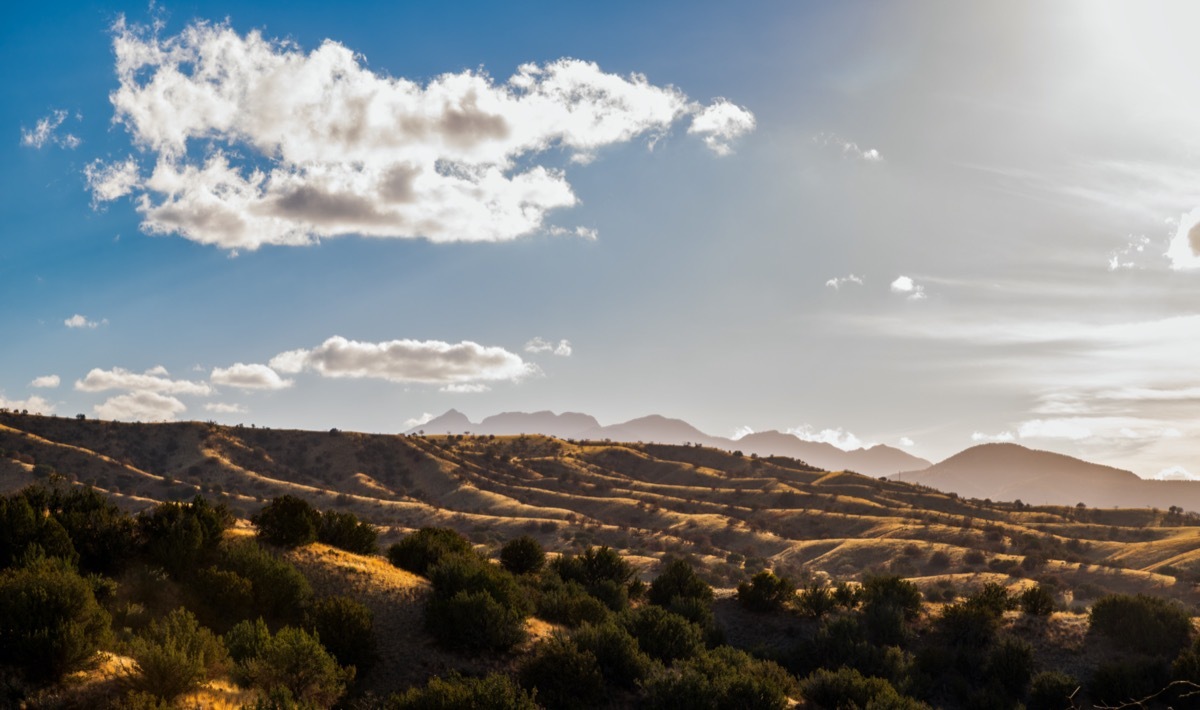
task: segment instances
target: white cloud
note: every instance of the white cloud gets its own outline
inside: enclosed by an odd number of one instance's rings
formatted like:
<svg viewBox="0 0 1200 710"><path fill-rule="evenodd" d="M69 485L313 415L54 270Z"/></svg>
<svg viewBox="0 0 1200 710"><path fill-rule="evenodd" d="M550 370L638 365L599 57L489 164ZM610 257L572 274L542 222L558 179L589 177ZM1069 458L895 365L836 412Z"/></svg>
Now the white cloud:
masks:
<svg viewBox="0 0 1200 710"><path fill-rule="evenodd" d="M179 414L186 411L186 406L176 398L151 391L139 391L116 396L93 408L98 418L111 420L172 421Z"/></svg>
<svg viewBox="0 0 1200 710"><path fill-rule="evenodd" d="M76 314L71 317L64 320L64 325L70 328L83 328L94 329L101 325L107 325L107 318L100 321L93 321L80 314Z"/></svg>
<svg viewBox="0 0 1200 710"><path fill-rule="evenodd" d="M1170 259L1172 268L1178 270L1188 270L1200 268L1200 206L1180 218L1176 231L1169 244L1166 256Z"/></svg>
<svg viewBox="0 0 1200 710"><path fill-rule="evenodd" d="M556 356L567 357L571 356L573 351L572 347L569 341L565 339L560 340L557 344L539 337L536 337L526 343L524 347L525 351L532 354L547 353L551 353Z"/></svg>
<svg viewBox="0 0 1200 710"><path fill-rule="evenodd" d="M731 142L743 135L754 130L756 123L754 115L746 109L738 106L723 98L718 98L708 107L700 109L694 116L687 132L691 135L702 136L706 146L719 156L732 154Z"/></svg>
<svg viewBox="0 0 1200 710"><path fill-rule="evenodd" d="M557 236L574 235L594 242L598 237L598 232L596 229L579 226L570 229L559 226L551 226L545 231L552 236Z"/></svg>
<svg viewBox="0 0 1200 710"><path fill-rule="evenodd" d="M270 366L279 372L296 373L307 370L327 377L376 378L399 383L464 384L482 381L518 380L536 373L537 367L523 361L521 357L500 347L487 347L468 341L452 344L440 341L395 340L378 343L352 341L335 335L313 350L300 349L283 353L270 360Z"/></svg>
<svg viewBox="0 0 1200 710"><path fill-rule="evenodd" d="M926 298L924 286L915 283L913 279L907 276L900 275L890 284L891 292L903 294L910 300L920 300Z"/></svg>
<svg viewBox="0 0 1200 710"><path fill-rule="evenodd" d="M142 392L207 396L211 393L211 388L207 383L182 380L171 380L165 368L158 366L140 374L135 373L116 367L110 370L104 370L97 368L90 370L84 378L76 381L74 386L76 390L88 392L97 392L109 390L128 390L138 393Z"/></svg>
<svg viewBox="0 0 1200 710"><path fill-rule="evenodd" d="M900 438L898 441L899 446L906 448L912 447L916 443L909 437L905 436Z"/></svg>
<svg viewBox="0 0 1200 710"><path fill-rule="evenodd" d="M873 148L867 149L860 148L858 144L847 140L833 133L818 133L813 138L813 142L822 146L829 146L839 150L844 158L853 159L868 163L878 163L883 161L882 156L878 150Z"/></svg>
<svg viewBox="0 0 1200 710"><path fill-rule="evenodd" d="M1015 435L1010 431L1004 431L997 434L987 434L982 432L976 431L970 437L973 442L1011 442L1015 440Z"/></svg>
<svg viewBox="0 0 1200 710"><path fill-rule="evenodd" d="M1151 477L1154 480L1164 480L1162 481L1172 480L1195 481L1200 480L1200 476L1193 475L1189 470L1182 466L1178 465L1174 465L1163 469L1159 471Z"/></svg>
<svg viewBox="0 0 1200 710"><path fill-rule="evenodd" d="M205 403L204 408L206 411L223 414L244 413L248 411L240 404L232 403L209 402L211 403Z"/></svg>
<svg viewBox="0 0 1200 710"><path fill-rule="evenodd" d="M457 393L461 394L480 393L491 391L491 387L485 384L479 383L462 383L460 384L450 384L440 387L439 391L447 393Z"/></svg>
<svg viewBox="0 0 1200 710"><path fill-rule="evenodd" d="M812 426L806 424L799 427L788 429L786 432L806 441L821 442L830 444L846 451L873 446L873 444L866 444L854 434L839 428L827 428L818 431Z"/></svg>
<svg viewBox="0 0 1200 710"><path fill-rule="evenodd" d="M78 147L82 142L78 137L70 133L59 135L58 130L68 116L68 112L64 110L54 110L47 116L38 120L32 130L21 129L21 144L37 149L43 148L47 143L70 149Z"/></svg>
<svg viewBox="0 0 1200 710"><path fill-rule="evenodd" d="M51 374L53 375L40 376L31 381L29 386L36 388L46 388L50 389L59 387L61 383L60 377L57 375Z"/></svg>
<svg viewBox="0 0 1200 710"><path fill-rule="evenodd" d="M280 378L278 373L266 365L258 364L246 364L238 362L227 368L214 368L209 379L213 384L229 386L242 389L265 390L275 390L287 388L294 384L294 380Z"/></svg>
<svg viewBox="0 0 1200 710"><path fill-rule="evenodd" d="M225 24L194 23L172 37L119 21L113 29L119 88L110 95L116 121L125 127L145 156L150 177L137 181L143 166L93 164L91 182L96 201L131 190L146 233L177 235L230 250L311 243L321 238L352 234L382 237L423 237L435 242L508 240L540 231L547 213L578 202L562 170L535 163L536 155L559 149L584 163L606 146L663 135L684 116L694 116L689 131L718 153L729 152L729 141L753 127L753 115L723 100L702 107L673 87L653 86L644 76L607 74L594 63L572 59L523 65L503 83L478 70L441 74L423 84L370 71L363 57L330 39L307 54L292 42L264 39L257 31L241 36ZM188 145L203 144L205 157L199 160Z"/></svg>
<svg viewBox="0 0 1200 710"><path fill-rule="evenodd" d="M8 399L0 392L0 409L7 409L17 411L27 410L32 413L43 414L52 414L55 406L40 396L32 396L22 400Z"/></svg>
<svg viewBox="0 0 1200 710"><path fill-rule="evenodd" d="M754 429L748 426L741 426L736 429L732 435L731 438L736 441L748 435L755 433Z"/></svg>
<svg viewBox="0 0 1200 710"><path fill-rule="evenodd" d="M839 291L842 285L851 284L862 286L864 282L863 278L854 274L850 274L843 277L835 277L830 279L825 282L825 286Z"/></svg>
<svg viewBox="0 0 1200 710"><path fill-rule="evenodd" d="M120 162L106 164L98 159L88 164L84 169L85 179L89 189L92 193L93 207L97 207L100 203L116 200L129 194L142 185L139 163L131 156Z"/></svg>
<svg viewBox="0 0 1200 710"><path fill-rule="evenodd" d="M435 415L431 413L425 412L420 417L407 419L404 424L406 429L411 429L426 424L434 419Z"/></svg>

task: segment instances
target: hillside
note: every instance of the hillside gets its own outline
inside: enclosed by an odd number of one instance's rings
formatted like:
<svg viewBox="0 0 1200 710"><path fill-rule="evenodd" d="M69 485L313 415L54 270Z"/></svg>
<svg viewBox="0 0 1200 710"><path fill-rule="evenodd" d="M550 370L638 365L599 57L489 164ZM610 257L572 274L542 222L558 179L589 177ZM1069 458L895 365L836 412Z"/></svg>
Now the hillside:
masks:
<svg viewBox="0 0 1200 710"><path fill-rule="evenodd" d="M972 447L928 468L900 473L892 477L896 480L920 484L974 498L998 500L1016 500L1039 505L1074 505L1081 502L1091 507L1135 507L1168 508L1177 506L1189 511L1200 511L1200 486L1195 481L1142 479L1132 472L1089 462L1056 453L1034 450L1012 443L992 443Z"/></svg>
<svg viewBox="0 0 1200 710"><path fill-rule="evenodd" d="M450 526L485 546L530 533L551 550L578 550L593 544L609 545L640 561L648 572L663 555L689 555L705 566L712 581L733 585L752 569L769 566L798 575L856 579L873 572L891 571L933 582L949 577L964 582L999 576L1014 580L1032 576L1054 580L1061 586L1151 592L1194 599L1193 579L1200 578L1200 532L1190 517L1159 511L1062 508L1020 509L1010 504L979 502L917 486L844 472L825 472L791 458L746 456L707 447L563 440L540 436L406 436L225 427L204 423L130 424L0 413L0 468L7 490L56 474L103 489L128 511L142 510L161 500L187 500L200 493L221 498L244 517L258 510L266 500L285 494L300 496L318 507L343 509L381 527L384 544L419 526Z"/></svg>

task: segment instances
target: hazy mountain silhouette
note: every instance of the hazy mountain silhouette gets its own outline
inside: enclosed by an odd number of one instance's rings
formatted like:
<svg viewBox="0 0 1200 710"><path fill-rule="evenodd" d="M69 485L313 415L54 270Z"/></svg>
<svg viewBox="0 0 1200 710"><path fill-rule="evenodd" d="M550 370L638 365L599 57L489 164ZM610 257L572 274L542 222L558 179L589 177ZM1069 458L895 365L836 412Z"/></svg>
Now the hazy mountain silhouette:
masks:
<svg viewBox="0 0 1200 710"><path fill-rule="evenodd" d="M989 443L970 448L923 470L907 471L891 477L897 480L921 484L968 497L997 500L1019 500L1032 504L1074 505L1080 502L1092 507L1153 507L1166 508L1177 505L1189 510L1200 510L1200 487L1192 481L1158 481L1142 479L1130 471L1088 462L1061 454L1031 449L1012 443Z"/></svg>
<svg viewBox="0 0 1200 710"><path fill-rule="evenodd" d="M555 414L549 411L529 413L507 412L488 417L478 423L472 423L462 412L452 409L444 414L407 432L424 431L431 434L462 433L509 435L538 433L562 438L609 439L613 441L673 444L696 444L762 456L788 456L827 470L850 470L873 476L889 475L900 471L920 469L929 466L930 462L895 448L882 445L846 451L824 442L805 441L791 434L775 431L751 434L737 440L709 435L683 420L651 415L603 427L590 415L578 413Z"/></svg>

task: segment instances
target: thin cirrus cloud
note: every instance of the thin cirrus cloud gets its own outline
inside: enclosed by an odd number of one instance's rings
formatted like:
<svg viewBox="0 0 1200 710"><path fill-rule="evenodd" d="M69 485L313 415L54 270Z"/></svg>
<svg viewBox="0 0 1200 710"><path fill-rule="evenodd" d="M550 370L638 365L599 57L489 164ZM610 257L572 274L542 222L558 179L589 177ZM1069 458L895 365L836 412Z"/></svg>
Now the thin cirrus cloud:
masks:
<svg viewBox="0 0 1200 710"><path fill-rule="evenodd" d="M268 365L276 371L290 374L309 371L331 378L373 378L398 383L435 384L444 386L481 384L490 381L516 381L538 373L536 366L526 362L518 355L500 347L490 347L467 341L454 344L438 341L395 340L376 343L352 341L340 336L333 336L316 348L289 351L273 357Z"/></svg>
<svg viewBox="0 0 1200 710"><path fill-rule="evenodd" d="M878 150L873 148L861 148L857 143L845 139L833 133L818 133L812 139L817 145L834 148L839 150L843 158L856 160L866 163L879 163L883 161L882 156Z"/></svg>
<svg viewBox="0 0 1200 710"><path fill-rule="evenodd" d="M58 109L37 121L34 128L21 130L21 144L38 150L48 145L55 145L69 149L77 148L83 141L69 132L60 134L59 129L67 118L68 112L64 110Z"/></svg>
<svg viewBox="0 0 1200 710"><path fill-rule="evenodd" d="M113 27L118 89L111 94L116 121L125 127L146 161L145 168L133 157L114 164L93 163L86 174L96 204L132 194L147 234L174 235L231 250L309 244L321 238L352 234L381 237L424 238L436 242L509 240L542 230L548 211L574 206L578 201L562 170L535 163L536 156L560 148L575 162L589 162L600 149L644 136L655 140L689 117L688 134L700 138L716 155L727 155L736 139L754 128L754 114L722 98L704 107L675 88L652 85L644 76L605 73L594 63L573 59L522 65L508 81L498 82L480 70L442 74L423 84L374 72L350 49L331 39L307 54L292 42L266 39L256 31L243 36L225 24L195 22L171 38L121 20ZM202 160L188 153L189 141L211 146Z"/></svg>
<svg viewBox="0 0 1200 710"><path fill-rule="evenodd" d="M204 404L204 409L209 412L221 414L247 413L247 410L241 404L231 403L212 402Z"/></svg>
<svg viewBox="0 0 1200 710"><path fill-rule="evenodd" d="M137 391L113 397L92 408L100 419L152 421L171 421L186 410L186 406L175 397L152 391Z"/></svg>
<svg viewBox="0 0 1200 710"><path fill-rule="evenodd" d="M238 362L227 368L214 368L210 376L210 383L217 385L223 385L245 390L276 390L288 388L294 384L294 380L282 378L276 371L266 365L258 364L246 364Z"/></svg>
<svg viewBox="0 0 1200 710"><path fill-rule="evenodd" d="M74 386L76 390L86 392L99 392L113 390L128 390L132 392L146 392L171 395L177 394L207 396L213 391L207 383L184 380L174 380L169 377L169 372L160 366L150 369L143 373L136 373L117 367L107 370L96 368L91 369L84 378L76 381Z"/></svg>
<svg viewBox="0 0 1200 710"><path fill-rule="evenodd" d="M38 388L51 389L59 387L61 383L60 376L51 374L53 375L38 376L29 383L29 387Z"/></svg>
<svg viewBox="0 0 1200 710"><path fill-rule="evenodd" d="M825 286L839 291L842 286L851 284L861 286L864 282L863 278L853 274L842 277L835 277L830 279L825 282Z"/></svg>
<svg viewBox="0 0 1200 710"><path fill-rule="evenodd" d="M562 339L555 343L539 337L535 337L526 343L524 347L525 352L533 354L550 353L557 356L564 357L572 356L573 350L570 340Z"/></svg>

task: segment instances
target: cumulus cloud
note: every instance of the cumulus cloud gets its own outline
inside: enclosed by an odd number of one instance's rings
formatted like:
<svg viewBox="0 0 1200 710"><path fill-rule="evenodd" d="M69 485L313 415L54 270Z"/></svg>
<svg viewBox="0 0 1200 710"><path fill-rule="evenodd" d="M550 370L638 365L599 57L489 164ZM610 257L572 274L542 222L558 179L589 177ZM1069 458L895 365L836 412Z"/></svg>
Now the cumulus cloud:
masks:
<svg viewBox="0 0 1200 710"><path fill-rule="evenodd" d="M551 226L546 230L549 235L556 236L573 235L591 241L595 241L598 237L598 232L596 229L579 226L570 229L559 226Z"/></svg>
<svg viewBox="0 0 1200 710"><path fill-rule="evenodd" d="M406 419L405 424L406 429L409 429L426 424L434 419L436 415L426 412L419 417Z"/></svg>
<svg viewBox="0 0 1200 710"><path fill-rule="evenodd" d="M99 418L113 420L164 421L173 421L179 413L186 411L186 406L176 398L151 391L139 391L113 397L94 407L94 411Z"/></svg>
<svg viewBox="0 0 1200 710"><path fill-rule="evenodd" d="M256 31L242 36L225 24L193 23L176 36L163 37L154 29L128 25L122 20L113 27L118 89L110 95L116 121L127 129L148 163L93 164L90 182L97 202L131 191L147 234L174 234L230 250L311 243L321 238L352 234L381 237L422 237L436 242L509 240L542 230L547 212L576 205L577 199L562 170L536 163L537 156L558 150L584 163L606 146L662 135L684 117L693 116L688 132L701 138L715 153L728 153L731 140L753 128L753 115L723 99L703 107L672 86L654 86L643 76L605 73L594 63L572 59L520 66L511 78L499 82L480 70L446 73L420 83L371 71L361 56L331 39L307 54L293 43L266 39ZM188 144L206 146L202 158Z"/></svg>
<svg viewBox="0 0 1200 710"><path fill-rule="evenodd" d="M59 387L61 383L60 377L57 375L51 375L39 376L32 380L29 386L36 388L46 388L50 389Z"/></svg>
<svg viewBox="0 0 1200 710"><path fill-rule="evenodd" d="M0 392L0 409L7 409L17 411L22 411L27 410L32 413L43 414L52 414L55 406L40 396L31 396L24 400L8 399Z"/></svg>
<svg viewBox="0 0 1200 710"><path fill-rule="evenodd" d="M900 438L898 441L899 446L906 448L912 447L916 443L909 437L905 436Z"/></svg>
<svg viewBox="0 0 1200 710"><path fill-rule="evenodd" d="M864 149L854 142L845 139L833 133L818 133L813 138L813 142L819 145L835 148L840 151L844 158L856 160L867 163L881 163L883 159L879 151L873 148Z"/></svg>
<svg viewBox="0 0 1200 710"><path fill-rule="evenodd" d="M1153 480L1174 481L1195 481L1200 480L1200 476L1193 475L1186 467L1175 465L1163 469L1159 471L1151 477Z"/></svg>
<svg viewBox="0 0 1200 710"><path fill-rule="evenodd" d="M66 110L54 110L47 116L37 121L34 129L21 129L21 144L38 150L49 144L70 149L78 147L83 141L71 133L59 134L58 130L69 115Z"/></svg>
<svg viewBox="0 0 1200 710"><path fill-rule="evenodd" d="M896 278L890 285L891 292L903 294L910 300L920 300L926 298L924 286L915 283L913 279L907 276L901 275Z"/></svg>
<svg viewBox="0 0 1200 710"><path fill-rule="evenodd" d="M106 318L99 321L95 321L89 320L86 316L79 314L76 314L64 320L64 325L69 328L81 328L94 329L101 325L106 325L108 322Z"/></svg>
<svg viewBox="0 0 1200 710"><path fill-rule="evenodd" d="M748 426L741 426L736 429L731 437L735 441L740 439L748 435L755 433L754 429Z"/></svg>
<svg viewBox="0 0 1200 710"><path fill-rule="evenodd" d="M871 446L874 444L866 444L858 437L852 433L839 428L829 428L818 430L806 424L799 427L788 429L786 432L802 440L827 443L847 451Z"/></svg>
<svg viewBox="0 0 1200 710"><path fill-rule="evenodd" d="M1166 255L1170 259L1172 268L1178 270L1188 270L1200 268L1200 206L1182 216L1178 222L1176 232L1170 241Z"/></svg>
<svg viewBox="0 0 1200 710"><path fill-rule="evenodd" d="M222 414L245 413L248 411L240 404L231 403L210 402L204 404L204 409L209 412Z"/></svg>
<svg viewBox="0 0 1200 710"><path fill-rule="evenodd" d="M229 386L242 389L257 390L275 390L288 388L294 384L294 380L281 378L277 372L266 365L258 364L246 364L238 362L227 368L214 368L209 379L213 384Z"/></svg>
<svg viewBox="0 0 1200 710"><path fill-rule="evenodd" d="M116 200L129 194L141 186L140 165L131 155L121 162L105 163L101 159L94 160L84 168L85 180L92 194L93 208L101 203Z"/></svg>
<svg viewBox="0 0 1200 710"><path fill-rule="evenodd" d="M842 285L852 284L861 286L864 282L862 278L854 274L850 274L843 277L835 277L830 279L825 282L825 286L839 291Z"/></svg>
<svg viewBox="0 0 1200 710"><path fill-rule="evenodd" d="M487 347L468 341L453 344L439 341L396 340L377 343L352 341L335 335L316 348L294 350L279 354L268 363L275 371L287 373L311 371L326 377L343 378L375 378L400 383L420 383L446 385L478 383L484 381L517 380L537 373L536 367L523 361L521 357L500 347Z"/></svg>
<svg viewBox="0 0 1200 710"><path fill-rule="evenodd" d="M1005 431L995 434L988 434L977 431L972 433L971 440L975 442L987 443L996 442L1011 442L1015 440L1015 435L1010 431Z"/></svg>
<svg viewBox="0 0 1200 710"><path fill-rule="evenodd" d="M76 381L74 386L77 391L98 392L110 390L127 390L135 392L208 396L212 392L211 387L207 383L184 380L171 380L165 368L158 366L140 374L117 367L107 371L97 368L90 370L84 378Z"/></svg>
<svg viewBox="0 0 1200 710"><path fill-rule="evenodd" d="M557 344L539 337L536 337L526 343L524 347L525 351L532 354L551 353L556 356L567 357L571 356L573 350L569 341L565 339L560 340Z"/></svg>
<svg viewBox="0 0 1200 710"><path fill-rule="evenodd" d="M694 116L688 130L689 135L701 136L706 146L718 155L723 156L733 153L731 143L742 135L754 130L756 124L754 115L746 109L738 106L723 98L718 98L712 104L698 111Z"/></svg>

